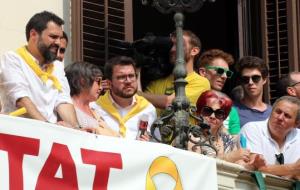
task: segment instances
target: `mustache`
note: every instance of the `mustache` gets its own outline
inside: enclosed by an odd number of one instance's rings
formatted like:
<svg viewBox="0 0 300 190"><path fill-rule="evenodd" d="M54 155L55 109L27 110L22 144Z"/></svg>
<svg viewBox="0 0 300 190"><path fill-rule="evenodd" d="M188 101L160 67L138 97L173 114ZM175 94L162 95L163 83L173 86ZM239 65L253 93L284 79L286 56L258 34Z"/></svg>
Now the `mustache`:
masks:
<svg viewBox="0 0 300 190"><path fill-rule="evenodd" d="M54 44L50 44L48 47L48 49L55 48L57 49L58 52L59 46L60 45ZM56 51L56 53L57 53L57 52Z"/></svg>

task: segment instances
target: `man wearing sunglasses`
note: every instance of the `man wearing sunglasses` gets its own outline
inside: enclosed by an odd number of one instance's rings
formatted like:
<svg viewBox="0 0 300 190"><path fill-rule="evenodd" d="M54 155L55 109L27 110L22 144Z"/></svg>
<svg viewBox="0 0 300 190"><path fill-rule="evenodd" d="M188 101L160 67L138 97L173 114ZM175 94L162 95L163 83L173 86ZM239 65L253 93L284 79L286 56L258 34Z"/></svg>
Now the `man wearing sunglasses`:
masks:
<svg viewBox="0 0 300 190"><path fill-rule="evenodd" d="M266 160L266 165L258 168L260 171L282 176L289 176L300 179L300 129L296 128L300 121L300 101L297 97L287 96L282 96L275 102L269 119L265 121L251 122L248 123L242 128L241 133L246 137L247 141L246 145L252 153L262 156Z"/></svg>
<svg viewBox="0 0 300 190"><path fill-rule="evenodd" d="M212 49L207 51L206 51L202 54L196 67L200 75L207 78L210 82L211 88L217 91L222 91L223 88L226 81L226 80L231 78L233 74L233 72L229 70L229 66L233 64L234 62L233 56L221 50L217 49ZM224 125L228 130L229 133L233 135L238 134L240 131L240 123L238 113L236 109L232 107L229 115L225 121L224 120Z"/></svg>
<svg viewBox="0 0 300 190"><path fill-rule="evenodd" d="M269 116L271 112L271 106L263 102L263 88L267 80L268 70L267 66L262 59L254 56L246 56L241 58L236 66L236 70L240 73L240 80L242 88L243 88L244 94L243 98L239 101L234 101L234 107L236 107L238 111L240 119L240 123L241 127L247 123L251 121L261 121L266 120Z"/></svg>
<svg viewBox="0 0 300 190"><path fill-rule="evenodd" d="M277 88L278 96L280 97L286 95L294 96L300 98L300 72L291 72L286 76L282 77L278 82Z"/></svg>
<svg viewBox="0 0 300 190"><path fill-rule="evenodd" d="M192 32L184 29L183 34L183 44L184 52L185 66L187 73L186 79L187 84L185 88L186 95L191 104L195 106L198 98L202 93L210 89L209 81L205 78L197 74L194 70L194 64L198 59L201 48L201 44L200 39ZM175 97L174 80L174 75L172 74L167 77L153 81L146 87L146 93L138 92L143 96L149 100L158 110L158 115L160 115L162 110L171 104ZM172 33L171 38L173 45L170 51L169 55L171 63L175 64L176 58L176 33Z"/></svg>

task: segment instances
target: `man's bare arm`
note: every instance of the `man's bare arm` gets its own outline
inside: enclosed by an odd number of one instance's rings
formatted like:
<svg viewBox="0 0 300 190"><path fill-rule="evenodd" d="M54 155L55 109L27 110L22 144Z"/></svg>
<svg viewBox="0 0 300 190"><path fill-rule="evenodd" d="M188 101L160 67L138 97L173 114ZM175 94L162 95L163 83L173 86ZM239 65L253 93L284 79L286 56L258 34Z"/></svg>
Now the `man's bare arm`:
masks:
<svg viewBox="0 0 300 190"><path fill-rule="evenodd" d="M20 108L25 107L27 111L27 113L25 115L29 118L30 118L43 121L47 121L47 120L39 111L35 105L31 100L29 97L21 97L23 98L19 98L16 103L17 107Z"/></svg>
<svg viewBox="0 0 300 190"><path fill-rule="evenodd" d="M267 165L259 168L259 171L261 171L265 173L269 173L274 175L283 176L291 176L295 177L296 176L300 176L300 161L299 159L296 163L280 165Z"/></svg>

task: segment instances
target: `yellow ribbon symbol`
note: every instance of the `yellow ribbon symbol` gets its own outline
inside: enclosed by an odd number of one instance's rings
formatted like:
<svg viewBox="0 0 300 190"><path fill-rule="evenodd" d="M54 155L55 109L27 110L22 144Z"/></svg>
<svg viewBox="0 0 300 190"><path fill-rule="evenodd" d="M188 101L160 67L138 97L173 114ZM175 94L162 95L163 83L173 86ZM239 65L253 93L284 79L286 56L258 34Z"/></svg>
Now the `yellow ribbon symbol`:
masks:
<svg viewBox="0 0 300 190"><path fill-rule="evenodd" d="M176 184L174 190L183 190L180 178L179 173L175 164L172 160L167 157L162 156L157 158L152 162L152 163L147 173L146 180L146 190L156 190L155 184L154 183L152 179L152 177L160 173L168 174L169 175L175 180Z"/></svg>

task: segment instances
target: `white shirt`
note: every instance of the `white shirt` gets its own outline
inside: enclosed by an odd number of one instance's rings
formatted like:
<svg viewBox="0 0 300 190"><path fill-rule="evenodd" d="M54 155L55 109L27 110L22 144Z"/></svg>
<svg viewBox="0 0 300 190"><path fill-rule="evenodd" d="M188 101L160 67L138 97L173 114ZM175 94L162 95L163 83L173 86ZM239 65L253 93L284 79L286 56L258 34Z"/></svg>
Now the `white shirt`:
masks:
<svg viewBox="0 0 300 190"><path fill-rule="evenodd" d="M150 128L152 124L155 120L157 116L156 115L156 111L154 106L150 103L149 104L145 109L144 109L133 117L128 120L125 124L126 128L126 134L125 138L128 139L137 139L139 129L139 125L141 118L143 118L145 114L148 118L148 129L146 130L150 131ZM119 132L119 122L108 113L99 105L94 102L92 104L91 102L91 106L97 113L97 114L101 115L104 120L108 125L110 128L117 132ZM112 103L115 107L116 102ZM115 108L119 109L119 105ZM133 103L137 103L134 100Z"/></svg>
<svg viewBox="0 0 300 190"><path fill-rule="evenodd" d="M275 154L283 153L284 157L284 164L295 163L300 157L300 130L296 128L292 129L288 135L287 134L286 140L283 147L280 149L276 141L271 138L268 128L268 120L263 121L255 122L250 122L244 125L241 132L246 137L247 141L247 148L249 148L251 152L263 155L268 165L278 164L276 160Z"/></svg>
<svg viewBox="0 0 300 190"><path fill-rule="evenodd" d="M17 53L11 51L6 53L1 57L0 64L0 70L3 70L0 74L0 92L1 96L2 108L4 113L8 113L17 110L16 101L20 98L25 97L29 97L35 105L40 113L50 122L56 123L57 117L55 109L59 104L64 103L72 103L70 95L70 91L69 86L67 80L65 76L64 67L62 63L58 61L54 61L54 69L52 74L56 76L62 86L64 91L60 92L51 85L53 84L52 80L48 80L45 85L41 80L27 64ZM33 59L38 63L36 59L32 56Z"/></svg>

